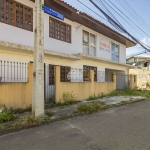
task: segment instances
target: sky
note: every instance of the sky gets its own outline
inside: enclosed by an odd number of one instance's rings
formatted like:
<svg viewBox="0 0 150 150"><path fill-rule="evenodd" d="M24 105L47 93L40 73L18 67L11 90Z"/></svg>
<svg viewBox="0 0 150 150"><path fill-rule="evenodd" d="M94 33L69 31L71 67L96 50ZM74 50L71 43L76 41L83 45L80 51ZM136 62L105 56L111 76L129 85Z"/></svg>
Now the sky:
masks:
<svg viewBox="0 0 150 150"><path fill-rule="evenodd" d="M105 1L111 6L117 10L111 3L112 3L124 13L128 18L124 17L126 16L121 17L116 14L111 9L111 13L113 13L113 14L121 24L128 32L139 40L146 44L150 46L150 0L102 0L103 2ZM104 23L112 28L116 30L108 21L104 20L105 18L106 19L104 15L98 10L93 5L89 0L81 0L78 3L78 0L63 0L66 2L81 11L84 12L93 17ZM138 45L137 46L130 48L127 49L127 56L144 51L145 50ZM90 8L104 18L104 19L103 19L91 11L82 4L80 2L81 2L85 4L86 6ZM102 7L101 3L99 3L99 0L94 0L101 9ZM136 12L135 17L133 17L133 10ZM150 53L148 54L149 53L145 54L142 56L149 55L150 57ZM144 31L142 31L138 28L140 28ZM129 38L131 38L127 36L128 35L125 35ZM129 8L131 7L132 9L132 10ZM129 10L131 10L131 14ZM131 21L128 20L130 19ZM129 7L128 5L129 3ZM136 16L136 20L135 18ZM134 25L133 23L134 21Z"/></svg>

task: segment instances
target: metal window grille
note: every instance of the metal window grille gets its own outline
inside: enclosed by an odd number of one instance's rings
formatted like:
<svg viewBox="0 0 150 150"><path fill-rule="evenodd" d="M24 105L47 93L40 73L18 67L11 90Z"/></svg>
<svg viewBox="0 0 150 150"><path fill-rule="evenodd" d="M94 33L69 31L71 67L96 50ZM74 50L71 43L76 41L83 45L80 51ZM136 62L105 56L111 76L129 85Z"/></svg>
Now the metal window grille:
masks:
<svg viewBox="0 0 150 150"><path fill-rule="evenodd" d="M97 67L87 66L84 65L83 68L83 81L90 81L90 70L94 70L94 81L97 81Z"/></svg>
<svg viewBox="0 0 150 150"><path fill-rule="evenodd" d="M105 71L97 71L97 82L105 82Z"/></svg>
<svg viewBox="0 0 150 150"><path fill-rule="evenodd" d="M27 63L18 62L6 61L2 61L1 59L0 64L0 81L3 82L28 82L28 68Z"/></svg>
<svg viewBox="0 0 150 150"><path fill-rule="evenodd" d="M60 68L60 81L63 82L70 82L70 77L67 75L70 73L71 69L70 67L62 66Z"/></svg>
<svg viewBox="0 0 150 150"><path fill-rule="evenodd" d="M72 68L70 69L72 70L68 73L67 78L72 82L83 82L83 70L82 69Z"/></svg>
<svg viewBox="0 0 150 150"><path fill-rule="evenodd" d="M55 80L54 69L55 66L53 65L49 65L49 85L54 85L55 84Z"/></svg>

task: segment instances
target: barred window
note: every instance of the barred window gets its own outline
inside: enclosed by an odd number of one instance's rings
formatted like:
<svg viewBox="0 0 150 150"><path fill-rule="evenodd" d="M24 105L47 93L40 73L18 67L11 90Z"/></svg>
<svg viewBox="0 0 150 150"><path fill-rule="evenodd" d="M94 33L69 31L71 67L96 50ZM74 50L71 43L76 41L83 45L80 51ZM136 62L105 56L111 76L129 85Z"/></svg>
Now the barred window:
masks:
<svg viewBox="0 0 150 150"><path fill-rule="evenodd" d="M97 67L87 66L84 65L83 68L83 81L90 81L90 70L94 70L94 81L97 81Z"/></svg>
<svg viewBox="0 0 150 150"><path fill-rule="evenodd" d="M61 66L60 69L60 81L63 82L70 82L70 77L68 76L71 70L71 67Z"/></svg>
<svg viewBox="0 0 150 150"><path fill-rule="evenodd" d="M54 69L54 65L49 65L49 85L54 85L55 83Z"/></svg>
<svg viewBox="0 0 150 150"><path fill-rule="evenodd" d="M49 31L50 29L49 34L49 35L52 39L53 38L66 42L71 43L71 26L62 22L51 17L50 16L49 25Z"/></svg>
<svg viewBox="0 0 150 150"><path fill-rule="evenodd" d="M24 29L31 31L33 30L33 9L26 6L24 6L24 5L12 0L0 0L0 22L1 22L14 26Z"/></svg>

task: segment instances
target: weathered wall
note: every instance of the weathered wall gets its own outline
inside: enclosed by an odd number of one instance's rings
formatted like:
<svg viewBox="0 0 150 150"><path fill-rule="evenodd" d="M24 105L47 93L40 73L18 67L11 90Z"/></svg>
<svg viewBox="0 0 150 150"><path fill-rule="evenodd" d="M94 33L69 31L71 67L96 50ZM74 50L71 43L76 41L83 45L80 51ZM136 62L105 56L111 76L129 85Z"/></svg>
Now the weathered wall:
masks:
<svg viewBox="0 0 150 150"><path fill-rule="evenodd" d="M34 64L30 63L28 65L28 77L29 81L25 83L0 83L0 104L4 105L5 104L7 108L11 108L10 107L14 109L20 108L24 108L23 109L30 106L32 103L32 85L33 65Z"/></svg>
<svg viewBox="0 0 150 150"><path fill-rule="evenodd" d="M137 75L130 74L130 89L134 89L137 88Z"/></svg>
<svg viewBox="0 0 150 150"><path fill-rule="evenodd" d="M90 82L73 83L65 82L60 82L60 67L58 66L57 65L55 69L56 73L56 77L55 84L56 82L55 91L55 100L56 102L60 101L64 92L73 92L73 93L76 97L76 99L81 101L82 100L88 99L89 97L94 95L94 93L97 97L100 93L106 94L111 92L115 90L116 90L116 75L114 75L114 82L106 82L102 83L98 82L94 82L94 73L92 69L90 72Z"/></svg>
<svg viewBox="0 0 150 150"><path fill-rule="evenodd" d="M129 72L131 74L137 75L137 87L142 88L143 84L143 83L150 82L150 70L136 69L130 69Z"/></svg>

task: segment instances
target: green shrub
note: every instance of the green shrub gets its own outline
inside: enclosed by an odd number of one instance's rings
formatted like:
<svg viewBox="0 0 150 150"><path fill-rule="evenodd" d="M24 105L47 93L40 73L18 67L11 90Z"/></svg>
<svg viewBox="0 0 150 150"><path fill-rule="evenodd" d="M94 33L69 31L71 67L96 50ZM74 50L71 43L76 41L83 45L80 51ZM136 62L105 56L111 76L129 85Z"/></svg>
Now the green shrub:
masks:
<svg viewBox="0 0 150 150"><path fill-rule="evenodd" d="M57 102L58 107L59 106L61 106L68 105L66 106L71 105L77 103L77 101L75 95L74 96L73 92L64 92L61 99L60 98L60 102Z"/></svg>
<svg viewBox="0 0 150 150"><path fill-rule="evenodd" d="M3 109L1 113L0 114L0 123L4 123L5 122L10 121L15 117L14 113L13 113L10 111L4 106L3 105Z"/></svg>
<svg viewBox="0 0 150 150"><path fill-rule="evenodd" d="M95 112L99 111L103 109L103 107L102 103L96 102L92 103L90 103L82 104L77 107L77 112L82 112L86 113L91 112Z"/></svg>
<svg viewBox="0 0 150 150"><path fill-rule="evenodd" d="M90 98L86 100L97 100L98 99L98 95L97 97L94 93L94 95L89 97Z"/></svg>

